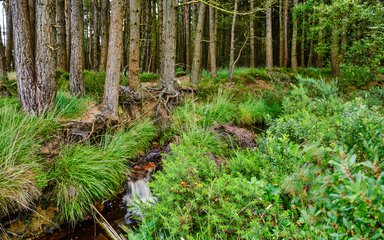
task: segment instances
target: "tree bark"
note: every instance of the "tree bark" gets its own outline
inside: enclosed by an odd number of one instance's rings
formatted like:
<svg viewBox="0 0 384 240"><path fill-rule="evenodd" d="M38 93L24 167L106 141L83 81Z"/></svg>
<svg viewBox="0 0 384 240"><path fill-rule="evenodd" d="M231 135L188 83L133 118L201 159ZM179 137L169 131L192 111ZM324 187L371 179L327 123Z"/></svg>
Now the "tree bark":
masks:
<svg viewBox="0 0 384 240"><path fill-rule="evenodd" d="M273 66L273 53L272 34L272 9L270 8L269 7L266 11L266 67L268 68L272 68Z"/></svg>
<svg viewBox="0 0 384 240"><path fill-rule="evenodd" d="M209 34L210 40L209 44L210 64L210 69L212 77L216 78L217 76L216 57L216 51L217 37L216 14L217 14L215 10L210 5L209 10Z"/></svg>
<svg viewBox="0 0 384 240"><path fill-rule="evenodd" d="M12 12L9 0L6 1L7 8L6 17L7 25L7 29L5 53L5 60L6 70L9 71L14 67L12 64L12 58L13 38L13 27Z"/></svg>
<svg viewBox="0 0 384 240"><path fill-rule="evenodd" d="M232 20L231 31L230 53L229 68L229 81L232 82L234 77L235 58L234 53L235 55L235 30L237 13L238 5L238 0L235 0L234 5L234 12Z"/></svg>
<svg viewBox="0 0 384 240"><path fill-rule="evenodd" d="M317 66L318 68L322 68L323 66L323 61L324 57L322 51L322 49L320 49L320 52L318 49L317 56ZM318 35L318 48L319 46L321 47L323 43L324 38L323 35L323 31L324 30L320 29ZM320 26L323 20L321 18L319 21L319 24Z"/></svg>
<svg viewBox="0 0 384 240"><path fill-rule="evenodd" d="M130 33L129 56L129 84L132 89L136 91L140 85L140 64L139 66L140 60L140 20L141 0L130 0Z"/></svg>
<svg viewBox="0 0 384 240"><path fill-rule="evenodd" d="M254 12L253 14L254 8L254 0L250 0L250 9L251 13L250 18L250 67L255 67L255 37L254 20Z"/></svg>
<svg viewBox="0 0 384 240"><path fill-rule="evenodd" d="M0 40L0 76L3 76L4 75L6 71L5 66L5 48L1 37ZM1 32L1 27L0 29L0 34Z"/></svg>
<svg viewBox="0 0 384 240"><path fill-rule="evenodd" d="M99 71L104 71L106 70L106 66L108 49L108 45L109 33L108 34L109 28L109 0L101 0L102 1L101 16L101 28L100 35L101 41L100 56L100 60Z"/></svg>
<svg viewBox="0 0 384 240"><path fill-rule="evenodd" d="M70 78L70 92L72 96L82 96L84 93L84 80L83 76L84 66L84 33L83 10L83 2L78 0L71 0L71 43Z"/></svg>
<svg viewBox="0 0 384 240"><path fill-rule="evenodd" d="M31 40L33 44L32 48L33 54L35 54L36 46L36 0L28 0L29 22L30 20L30 34Z"/></svg>
<svg viewBox="0 0 384 240"><path fill-rule="evenodd" d="M40 113L47 112L55 99L56 93L56 71L57 67L56 63L57 59L56 46L56 36L55 25L56 21L55 0L37 0L36 15L36 75L38 112ZM65 46L65 39L64 44Z"/></svg>
<svg viewBox="0 0 384 240"><path fill-rule="evenodd" d="M111 119L117 119L118 115L118 107L120 74L120 70L122 58L122 54L121 53L123 49L122 41L123 35L123 0L115 0L111 2L111 11L110 36L108 47L108 53L106 74L106 78L104 91L103 108L103 113Z"/></svg>
<svg viewBox="0 0 384 240"><path fill-rule="evenodd" d="M176 0L163 0L163 20L162 24L163 26L162 33L163 37L162 54L162 58L165 64L162 64L161 78L160 83L165 89L166 93L172 93L176 91L174 82L175 76L176 52Z"/></svg>
<svg viewBox="0 0 384 240"><path fill-rule="evenodd" d="M30 31L30 24L28 8L28 0L10 0L11 5L13 22L13 29L15 49L15 61L17 84L21 107L26 112L30 114L37 115L38 113L38 106L36 96L36 88L35 71L33 49L33 44Z"/></svg>
<svg viewBox="0 0 384 240"><path fill-rule="evenodd" d="M340 75L339 56L339 38L338 27L334 26L332 30L331 39L331 50L330 54L331 60L331 66L332 72L334 76L338 76Z"/></svg>
<svg viewBox="0 0 384 240"><path fill-rule="evenodd" d="M68 63L67 57L66 38L66 32L65 11L65 0L56 0L56 23L57 29L56 27L57 35L57 68L63 70L67 71L68 69L67 63Z"/></svg>
<svg viewBox="0 0 384 240"><path fill-rule="evenodd" d="M99 33L100 25L99 27L100 17L100 13L99 15L100 9L100 2L99 0L95 0L94 2L93 11L93 28L94 32L93 51L93 58L94 64L93 68L96 72L99 68L99 56L100 58L99 51L99 46L100 38Z"/></svg>
<svg viewBox="0 0 384 240"><path fill-rule="evenodd" d="M298 25L298 18L297 14L294 14L293 17L293 25L292 36L292 40L291 59L291 66L293 71L296 72L297 70L297 35L298 29L297 31ZM298 4L298 0L293 0L294 6L294 11Z"/></svg>
<svg viewBox="0 0 384 240"><path fill-rule="evenodd" d="M66 32L66 41L67 59L67 64L66 62L67 67L67 71L69 71L70 62L71 50L71 10L70 1L72 0L65 0L65 6Z"/></svg>
<svg viewBox="0 0 384 240"><path fill-rule="evenodd" d="M200 81L201 77L202 47L203 28L204 24L205 12L206 7L204 3L200 3L199 5L198 16L198 22L197 22L195 38L194 45L194 52L192 64L192 68L190 82L193 84L197 85Z"/></svg>
<svg viewBox="0 0 384 240"><path fill-rule="evenodd" d="M284 66L284 29L283 4L283 0L280 0L279 3L279 66Z"/></svg>
<svg viewBox="0 0 384 240"><path fill-rule="evenodd" d="M191 68L191 56L190 35L190 8L189 4L186 4L184 7L184 22L185 40L185 49L186 67L186 72L189 73Z"/></svg>
<svg viewBox="0 0 384 240"><path fill-rule="evenodd" d="M284 0L284 66L287 67L288 67L289 56L288 47L288 37L289 19L289 0Z"/></svg>

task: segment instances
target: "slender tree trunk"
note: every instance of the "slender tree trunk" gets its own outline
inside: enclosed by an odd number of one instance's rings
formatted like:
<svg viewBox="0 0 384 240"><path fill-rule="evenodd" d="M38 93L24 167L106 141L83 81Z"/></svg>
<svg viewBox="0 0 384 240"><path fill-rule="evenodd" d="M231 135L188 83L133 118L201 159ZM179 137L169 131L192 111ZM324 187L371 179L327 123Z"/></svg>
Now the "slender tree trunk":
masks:
<svg viewBox="0 0 384 240"><path fill-rule="evenodd" d="M324 39L323 35L323 31L324 30L320 29L318 35L318 47L320 47L320 52L318 49L317 56L317 66L318 68L322 68L323 66L323 60L324 58L322 50L323 41ZM321 18L319 21L320 26L323 20Z"/></svg>
<svg viewBox="0 0 384 240"><path fill-rule="evenodd" d="M166 17L163 8L165 3L164 1L166 0L158 0L158 16L159 22L158 26L159 32L159 63L158 63L160 75L163 76L164 66L163 68L164 58L164 37L165 39L164 32L163 32L165 28L164 18Z"/></svg>
<svg viewBox="0 0 384 240"><path fill-rule="evenodd" d="M302 27L301 31L302 29L301 36L301 67L304 68L305 66L305 19L303 14L302 23Z"/></svg>
<svg viewBox="0 0 384 240"><path fill-rule="evenodd" d="M291 59L291 66L294 72L298 71L297 70L297 35L298 29L297 31L298 25L298 18L297 14L294 14L293 17L293 25L292 36L292 40ZM298 0L293 0L294 6L294 11L298 4Z"/></svg>
<svg viewBox="0 0 384 240"><path fill-rule="evenodd" d="M346 17L345 16L342 22L342 30L341 47L341 62L345 62L347 48L348 42L348 18Z"/></svg>
<svg viewBox="0 0 384 240"><path fill-rule="evenodd" d="M312 67L313 65L313 51L314 45L313 38L311 38L310 43L309 49L308 62L307 67Z"/></svg>
<svg viewBox="0 0 384 240"><path fill-rule="evenodd" d="M71 50L71 10L70 1L72 0L65 0L65 6L66 30L66 41L67 59L67 64L66 62L67 67L67 71L69 71L70 62Z"/></svg>
<svg viewBox="0 0 384 240"><path fill-rule="evenodd" d="M163 19L162 26L163 24L162 36L163 34L162 58L166 64L161 65L163 69L161 72L161 84L165 89L167 93L171 93L175 92L175 86L174 82L175 76L176 54L176 0L163 0Z"/></svg>
<svg viewBox="0 0 384 240"><path fill-rule="evenodd" d="M279 3L279 66L284 66L284 23L283 18L284 20L283 13L283 0L280 0Z"/></svg>
<svg viewBox="0 0 384 240"><path fill-rule="evenodd" d="M66 37L66 32L65 11L65 0L56 0L56 21L57 29L56 27L57 35L57 68L63 70L68 70L67 61Z"/></svg>
<svg viewBox="0 0 384 240"><path fill-rule="evenodd" d="M94 66L93 68L96 72L99 68L99 56L100 58L99 51L99 46L100 38L99 33L100 25L99 27L100 17L100 13L99 15L100 9L100 2L99 0L95 0L94 2L93 13L93 27L94 33L93 52L93 56Z"/></svg>
<svg viewBox="0 0 384 240"><path fill-rule="evenodd" d="M203 28L204 24L205 12L206 7L204 3L200 3L199 6L198 16L198 20L196 30L196 32L194 44L194 53L193 58L191 75L190 82L193 84L197 85L200 81L201 77L202 47Z"/></svg>
<svg viewBox="0 0 384 240"><path fill-rule="evenodd" d="M273 66L273 53L272 34L272 9L270 8L269 7L266 11L266 67L268 68L272 68Z"/></svg>
<svg viewBox="0 0 384 240"><path fill-rule="evenodd" d="M54 101L56 94L56 71L57 67L56 63L57 59L56 46L56 36L55 25L56 21L55 18L56 14L55 7L55 0L46 1L48 0L37 0L36 15L36 29L37 33L36 36L36 66L37 96L38 112L40 113L47 112ZM65 46L65 39L64 44Z"/></svg>
<svg viewBox="0 0 384 240"><path fill-rule="evenodd" d="M93 53L93 44L92 40L94 36L93 25L93 11L94 5L95 0L89 0L88 18L87 23L86 30L88 38L87 37L88 61L88 69L92 69L94 68Z"/></svg>
<svg viewBox="0 0 384 240"><path fill-rule="evenodd" d="M5 64L5 48L2 40L2 36L0 39L0 76L2 76L6 73ZM2 33L1 30L2 30L0 27L0 33Z"/></svg>
<svg viewBox="0 0 384 240"><path fill-rule="evenodd" d="M130 33L129 56L129 84L132 89L136 91L140 85L140 68L139 64L140 58L140 20L141 0L130 0Z"/></svg>
<svg viewBox="0 0 384 240"><path fill-rule="evenodd" d="M184 28L185 34L185 49L186 67L186 72L189 73L191 68L191 56L190 35L190 5L188 4L187 3L184 7L184 24L185 30Z"/></svg>
<svg viewBox="0 0 384 240"><path fill-rule="evenodd" d="M122 57L121 53L123 49L122 41L123 35L123 0L115 0L111 2L111 13L110 36L111 36L109 40L106 76L103 104L103 113L111 119L117 119L118 115L118 108L120 72Z"/></svg>
<svg viewBox="0 0 384 240"><path fill-rule="evenodd" d="M331 66L333 75L338 76L340 75L339 56L339 38L338 27L334 26L332 30L331 39L331 50L330 54L331 60Z"/></svg>
<svg viewBox="0 0 384 240"><path fill-rule="evenodd" d="M251 13L250 18L250 67L255 67L255 37L254 20L254 16L255 14L253 13L254 9L254 0L250 0L250 9Z"/></svg>
<svg viewBox="0 0 384 240"><path fill-rule="evenodd" d="M232 20L231 31L230 53L229 68L229 81L232 82L234 77L235 58L234 53L235 55L235 30L237 13L238 5L238 0L235 0L234 5L234 12Z"/></svg>
<svg viewBox="0 0 384 240"><path fill-rule="evenodd" d="M9 1L10 0L7 0L6 4L7 6L6 18L7 24L7 32L6 39L5 58L6 70L9 71L14 67L12 64L12 58L13 38L13 24L11 7Z"/></svg>
<svg viewBox="0 0 384 240"><path fill-rule="evenodd" d="M216 78L217 76L216 57L216 53L217 35L216 16L217 14L213 7L209 7L209 34L210 40L209 44L210 62L210 68L212 77Z"/></svg>
<svg viewBox="0 0 384 240"><path fill-rule="evenodd" d="M83 2L76 0L71 0L71 43L70 78L70 91L71 95L76 96L80 96L84 94L84 80L83 76L84 66L84 33L83 10Z"/></svg>
<svg viewBox="0 0 384 240"><path fill-rule="evenodd" d="M284 0L284 66L287 67L288 67L289 56L288 47L288 37L289 19L289 0Z"/></svg>
<svg viewBox="0 0 384 240"><path fill-rule="evenodd" d="M106 67L108 49L108 45L109 33L108 35L109 27L109 0L101 0L102 2L101 15L101 28L100 35L101 41L100 56L100 60L99 71L105 71Z"/></svg>

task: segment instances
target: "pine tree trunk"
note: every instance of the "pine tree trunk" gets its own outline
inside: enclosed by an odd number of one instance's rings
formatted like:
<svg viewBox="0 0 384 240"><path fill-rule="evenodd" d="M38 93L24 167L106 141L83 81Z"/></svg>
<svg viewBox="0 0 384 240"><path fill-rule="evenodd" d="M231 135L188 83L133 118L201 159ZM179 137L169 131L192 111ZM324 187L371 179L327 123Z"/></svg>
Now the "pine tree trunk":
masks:
<svg viewBox="0 0 384 240"><path fill-rule="evenodd" d="M165 14L163 9L165 2L164 4L164 0L159 0L158 5L158 19L159 39L158 43L159 45L159 59L158 57L159 62L158 64L159 68L159 72L162 77L164 68L163 66L164 58L164 51L163 53L164 47L164 37L165 39L164 32L164 27L165 23L164 22Z"/></svg>
<svg viewBox="0 0 384 240"><path fill-rule="evenodd" d="M234 12L232 20L231 31L230 53L229 68L229 81L232 82L234 77L235 58L234 53L235 55L235 30L237 13L238 5L238 0L235 0L234 5Z"/></svg>
<svg viewBox="0 0 384 240"><path fill-rule="evenodd" d="M324 57L322 51L322 49L319 49L321 50L317 52L317 66L318 68L322 68L323 66L323 61ZM318 35L318 47L321 46L322 46L324 39L323 35L323 31L324 30L320 29ZM323 20L321 18L319 21L319 24L320 26Z"/></svg>
<svg viewBox="0 0 384 240"><path fill-rule="evenodd" d="M331 39L331 44L330 48L331 52L330 53L331 63L331 67L333 75L338 76L340 75L339 56L339 38L338 27L334 26L332 30Z"/></svg>
<svg viewBox="0 0 384 240"><path fill-rule="evenodd" d="M67 67L67 71L69 71L70 62L71 50L71 10L70 1L72 0L65 0L65 9L66 35L66 41L67 59L67 64L66 62Z"/></svg>
<svg viewBox="0 0 384 240"><path fill-rule="evenodd" d="M165 64L162 64L161 79L160 81L162 86L164 87L167 93L171 93L175 92L175 86L174 82L175 76L176 52L176 0L163 0L163 11L162 16L163 14L162 28L163 26L162 33L163 37L162 54L162 58Z"/></svg>
<svg viewBox="0 0 384 240"><path fill-rule="evenodd" d="M120 74L120 70L122 59L122 55L121 53L123 49L122 41L123 35L123 0L115 0L111 2L111 14L110 33L110 37L108 47L108 53L106 74L106 78L104 91L103 108L103 113L111 119L117 119L118 115L118 107Z"/></svg>
<svg viewBox="0 0 384 240"><path fill-rule="evenodd" d="M284 23L283 18L284 20L283 13L283 0L280 0L279 3L279 66L284 66Z"/></svg>
<svg viewBox="0 0 384 240"><path fill-rule="evenodd" d="M55 0L37 0L36 15L36 75L38 112L40 113L47 112L55 99L56 93L56 71L57 67L56 63L57 59L56 44L56 32L55 25L56 21L55 18L56 14L55 5Z"/></svg>
<svg viewBox="0 0 384 240"><path fill-rule="evenodd" d="M84 34L83 11L83 2L76 0L71 0L71 46L70 69L70 92L72 96L82 96L84 93L84 80L83 76L84 66Z"/></svg>
<svg viewBox="0 0 384 240"><path fill-rule="evenodd" d="M99 33L100 25L99 27L100 17L99 11L100 7L100 1L98 0L94 0L93 13L93 28L94 32L93 51L93 62L94 60L93 66L93 70L97 71L99 68L99 56L100 58L99 51L99 46L100 38Z"/></svg>
<svg viewBox="0 0 384 240"><path fill-rule="evenodd" d="M202 46L203 28L204 24L205 12L206 7L204 3L200 3L199 5L198 16L198 22L197 22L195 38L194 43L194 52L192 64L192 68L190 81L191 83L196 85L200 82L201 76L202 53Z"/></svg>
<svg viewBox="0 0 384 240"><path fill-rule="evenodd" d="M284 66L287 67L288 67L289 56L288 45L288 37L289 19L289 0L284 0Z"/></svg>
<svg viewBox="0 0 384 240"><path fill-rule="evenodd" d="M104 71L106 70L106 66L108 49L108 45L109 33L108 34L109 28L109 0L101 0L102 1L101 16L101 28L100 35L101 41L100 56L100 60L99 71Z"/></svg>
<svg viewBox="0 0 384 240"><path fill-rule="evenodd" d="M6 73L5 64L5 48L1 37L0 39L0 77L4 75ZM0 26L0 32L1 34L1 30L2 30Z"/></svg>
<svg viewBox="0 0 384 240"><path fill-rule="evenodd" d="M304 68L305 66L305 19L303 15L302 22L302 27L301 31L302 29L301 36L301 67Z"/></svg>
<svg viewBox="0 0 384 240"><path fill-rule="evenodd" d="M250 67L255 67L255 37L254 20L254 16L255 14L253 13L254 9L254 0L250 0L250 9L251 13L250 18Z"/></svg>
<svg viewBox="0 0 384 240"><path fill-rule="evenodd" d="M210 66L210 69L212 77L216 78L217 76L216 57L216 53L217 35L216 16L217 14L213 7L209 7L209 35L210 39L209 46Z"/></svg>
<svg viewBox="0 0 384 240"><path fill-rule="evenodd" d="M65 11L65 0L56 0L56 10L57 40L57 68L63 70L68 71L67 60L66 37L66 32Z"/></svg>
<svg viewBox="0 0 384 240"><path fill-rule="evenodd" d="M10 5L9 0L7 0L6 4L7 8L6 15L7 27L6 31L7 33L6 38L5 57L5 63L6 67L5 67L7 71L11 71L12 67L14 67L12 64L12 58L13 38L13 30L12 9Z"/></svg>
<svg viewBox="0 0 384 240"><path fill-rule="evenodd" d="M190 8L189 4L186 4L184 7L184 22L185 40L185 48L186 68L186 72L189 73L191 68L191 56L190 35Z"/></svg>
<svg viewBox="0 0 384 240"><path fill-rule="evenodd" d="M35 54L36 46L36 0L28 0L29 22L30 20L30 33L31 41L33 44L32 48L33 54Z"/></svg>
<svg viewBox="0 0 384 240"><path fill-rule="evenodd" d="M141 0L130 0L130 33L129 56L129 84L132 89L136 91L140 85L140 77L139 75L140 71L140 67L139 63L140 59L140 20Z"/></svg>
<svg viewBox="0 0 384 240"><path fill-rule="evenodd" d="M266 67L268 68L272 68L273 66L273 53L272 34L272 9L270 8L269 7L266 11Z"/></svg>
<svg viewBox="0 0 384 240"><path fill-rule="evenodd" d="M296 72L297 70L297 35L298 29L297 31L298 25L298 18L297 14L294 14L293 17L294 18L293 21L292 40L291 59L291 66L293 71ZM298 0L293 0L294 5L294 9L296 8L298 4Z"/></svg>
<svg viewBox="0 0 384 240"><path fill-rule="evenodd" d="M12 0L10 1L12 12L13 28L15 51L15 63L17 83L21 107L26 112L30 114L37 115L38 113L38 106L36 96L37 95L36 88L35 71L33 49L33 44L30 31L30 24L28 8L28 0Z"/></svg>
<svg viewBox="0 0 384 240"><path fill-rule="evenodd" d="M308 62L307 67L312 67L313 65L313 56L314 58L313 51L314 45L313 38L311 38L310 43L309 49Z"/></svg>

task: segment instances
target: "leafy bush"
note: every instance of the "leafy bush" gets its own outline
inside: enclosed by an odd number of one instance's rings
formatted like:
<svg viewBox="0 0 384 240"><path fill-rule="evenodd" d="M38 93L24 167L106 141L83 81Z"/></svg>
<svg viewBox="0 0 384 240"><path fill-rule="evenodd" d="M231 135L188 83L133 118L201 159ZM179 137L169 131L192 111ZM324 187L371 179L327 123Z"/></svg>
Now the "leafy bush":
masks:
<svg viewBox="0 0 384 240"><path fill-rule="evenodd" d="M371 72L369 67L356 66L348 65L342 65L341 69L342 73L342 81L341 83L344 88L352 86L359 87L365 86L368 82L372 81L376 78L375 77Z"/></svg>

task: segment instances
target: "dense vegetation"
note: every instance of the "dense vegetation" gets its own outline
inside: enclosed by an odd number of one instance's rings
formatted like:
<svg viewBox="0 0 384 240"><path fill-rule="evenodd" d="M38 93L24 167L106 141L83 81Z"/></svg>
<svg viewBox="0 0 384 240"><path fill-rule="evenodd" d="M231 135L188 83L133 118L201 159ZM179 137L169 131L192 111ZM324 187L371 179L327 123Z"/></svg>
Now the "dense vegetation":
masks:
<svg viewBox="0 0 384 240"><path fill-rule="evenodd" d="M72 227L84 220L93 218L98 210L104 215L105 200L120 199L126 183L128 189L136 183L149 184L153 194L150 201L135 199L133 190L126 195L129 221L136 220L135 225L121 227L128 239L384 239L384 66L384 4L376 0L252 0L246 1L228 0L0 0L1 27L0 58L0 238L27 238L40 237L64 224ZM103 218L99 223L106 231L114 232ZM156 156L156 161L148 160L150 156Z"/></svg>

